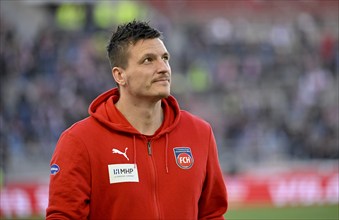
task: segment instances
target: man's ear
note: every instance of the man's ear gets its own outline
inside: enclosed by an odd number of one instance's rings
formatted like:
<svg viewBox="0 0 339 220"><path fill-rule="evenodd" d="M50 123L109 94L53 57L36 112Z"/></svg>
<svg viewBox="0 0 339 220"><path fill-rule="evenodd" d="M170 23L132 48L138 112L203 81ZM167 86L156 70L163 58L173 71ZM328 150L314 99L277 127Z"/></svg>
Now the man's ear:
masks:
<svg viewBox="0 0 339 220"><path fill-rule="evenodd" d="M126 84L126 81L124 71L122 68L118 67L113 67L112 70L112 75L114 79L119 86L122 86Z"/></svg>

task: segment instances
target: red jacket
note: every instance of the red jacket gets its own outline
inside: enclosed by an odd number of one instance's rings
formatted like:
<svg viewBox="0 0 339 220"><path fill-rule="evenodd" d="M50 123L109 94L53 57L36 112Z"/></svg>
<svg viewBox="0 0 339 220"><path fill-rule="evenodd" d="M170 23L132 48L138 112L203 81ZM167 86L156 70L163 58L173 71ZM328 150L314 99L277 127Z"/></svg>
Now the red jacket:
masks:
<svg viewBox="0 0 339 220"><path fill-rule="evenodd" d="M165 114L163 124L153 136L146 136L141 134L134 128L130 124L116 108L114 104L119 98L119 93L117 89L113 89L104 93L94 100L89 109L90 116L72 126L61 135L51 160L51 169L49 199L49 204L47 210L47 219L160 219L222 219L227 207L227 196L222 174L218 162L217 149L213 133L209 124L185 111L180 110L177 101L171 96L161 101Z"/></svg>

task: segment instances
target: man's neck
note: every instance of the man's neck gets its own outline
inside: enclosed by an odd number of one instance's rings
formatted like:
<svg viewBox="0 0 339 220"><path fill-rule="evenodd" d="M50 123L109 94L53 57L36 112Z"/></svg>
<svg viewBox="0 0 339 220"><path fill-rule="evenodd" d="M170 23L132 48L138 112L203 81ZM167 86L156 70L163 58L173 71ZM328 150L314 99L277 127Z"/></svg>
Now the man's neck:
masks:
<svg viewBox="0 0 339 220"><path fill-rule="evenodd" d="M147 135L153 135L161 125L163 121L163 110L161 106L161 100L154 103L146 103L127 100L120 97L117 103L115 103L116 107L124 116L129 122L132 126L142 134Z"/></svg>

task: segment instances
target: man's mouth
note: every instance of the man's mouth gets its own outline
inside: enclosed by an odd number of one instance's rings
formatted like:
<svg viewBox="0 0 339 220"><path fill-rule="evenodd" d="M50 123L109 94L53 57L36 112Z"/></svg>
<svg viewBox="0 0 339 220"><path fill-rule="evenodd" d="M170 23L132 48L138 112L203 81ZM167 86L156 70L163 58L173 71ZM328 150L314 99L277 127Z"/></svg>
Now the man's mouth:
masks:
<svg viewBox="0 0 339 220"><path fill-rule="evenodd" d="M170 82L170 79L168 78L159 78L152 81L153 82Z"/></svg>

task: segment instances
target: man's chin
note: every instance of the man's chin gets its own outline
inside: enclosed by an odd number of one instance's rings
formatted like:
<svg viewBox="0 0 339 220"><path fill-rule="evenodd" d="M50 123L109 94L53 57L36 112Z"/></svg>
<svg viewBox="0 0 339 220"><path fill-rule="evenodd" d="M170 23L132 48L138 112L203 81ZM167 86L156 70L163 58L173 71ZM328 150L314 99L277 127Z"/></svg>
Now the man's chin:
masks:
<svg viewBox="0 0 339 220"><path fill-rule="evenodd" d="M166 98L170 96L170 91L162 91L158 93L157 96L159 99Z"/></svg>
<svg viewBox="0 0 339 220"><path fill-rule="evenodd" d="M168 98L170 95L169 91L168 93L165 93L159 94L160 99L161 98Z"/></svg>

